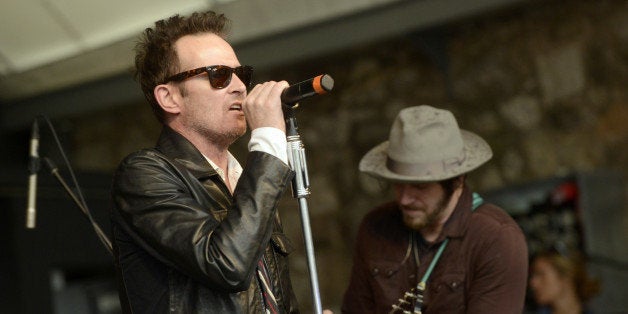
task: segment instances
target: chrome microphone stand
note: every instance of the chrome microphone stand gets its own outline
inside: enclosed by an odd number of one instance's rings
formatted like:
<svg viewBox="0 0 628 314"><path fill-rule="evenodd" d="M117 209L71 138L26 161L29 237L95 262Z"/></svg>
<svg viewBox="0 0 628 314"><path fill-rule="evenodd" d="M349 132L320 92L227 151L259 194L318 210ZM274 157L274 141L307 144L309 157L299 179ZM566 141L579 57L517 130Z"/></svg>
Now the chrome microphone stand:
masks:
<svg viewBox="0 0 628 314"><path fill-rule="evenodd" d="M304 147L298 133L298 128L296 119L294 115L294 106L284 105L284 117L286 121L286 131L287 141L288 161L290 166L295 173L292 183L292 191L293 197L298 199L299 204L308 265L310 277L314 309L317 314L322 314L322 307L319 289L318 278L314 254L314 250L307 203L306 197L310 194L308 173Z"/></svg>

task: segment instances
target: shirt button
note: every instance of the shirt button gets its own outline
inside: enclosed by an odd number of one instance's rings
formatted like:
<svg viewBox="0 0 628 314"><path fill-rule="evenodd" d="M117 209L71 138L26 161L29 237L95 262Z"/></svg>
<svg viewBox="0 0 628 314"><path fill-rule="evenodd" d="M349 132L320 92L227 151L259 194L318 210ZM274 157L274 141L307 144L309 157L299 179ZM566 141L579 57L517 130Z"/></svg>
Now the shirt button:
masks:
<svg viewBox="0 0 628 314"><path fill-rule="evenodd" d="M372 275L377 275L379 273L379 269L377 268L373 268L372 271Z"/></svg>
<svg viewBox="0 0 628 314"><path fill-rule="evenodd" d="M394 271L392 270L388 270L387 273L388 277L392 276L394 273Z"/></svg>

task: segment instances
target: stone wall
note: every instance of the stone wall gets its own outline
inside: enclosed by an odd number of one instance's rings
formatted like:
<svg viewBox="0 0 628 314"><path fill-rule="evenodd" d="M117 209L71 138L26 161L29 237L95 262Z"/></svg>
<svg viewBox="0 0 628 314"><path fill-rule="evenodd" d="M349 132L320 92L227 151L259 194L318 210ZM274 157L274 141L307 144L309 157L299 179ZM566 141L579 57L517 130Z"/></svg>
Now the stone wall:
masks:
<svg viewBox="0 0 628 314"><path fill-rule="evenodd" d="M305 62L256 74L257 80L284 79L294 82L322 73L329 73L336 81L332 94L303 101L296 114L307 154L312 194L308 201L323 303L339 312L339 304L348 279L353 241L358 223L369 208L389 197L385 185L358 173L357 164L366 151L387 138L389 128L397 112L404 107L427 104L453 111L461 127L477 133L486 139L495 151L491 162L472 173L468 181L475 190L485 191L533 180L607 168L628 177L628 17L625 1L533 1L523 6L346 50ZM80 169L110 172L123 156L136 149L153 144L158 134L158 128L147 105L142 103L77 118L73 123L75 131L73 159ZM308 273L297 204L288 191L281 212L286 230L297 248L291 260L293 279L305 313L310 312L311 303ZM234 150L241 161L247 139L241 139Z"/></svg>

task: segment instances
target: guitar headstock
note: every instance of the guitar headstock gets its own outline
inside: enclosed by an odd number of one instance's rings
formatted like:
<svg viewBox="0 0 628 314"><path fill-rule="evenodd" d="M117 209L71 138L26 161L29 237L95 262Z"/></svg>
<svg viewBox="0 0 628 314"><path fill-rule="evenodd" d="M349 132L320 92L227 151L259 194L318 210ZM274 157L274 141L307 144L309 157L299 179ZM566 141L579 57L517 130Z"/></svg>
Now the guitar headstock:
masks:
<svg viewBox="0 0 628 314"><path fill-rule="evenodd" d="M421 309L423 302L423 294L425 290L425 282L420 282L416 287L409 290L405 292L402 298L398 299L398 303L392 305L392 308L389 314L421 314Z"/></svg>

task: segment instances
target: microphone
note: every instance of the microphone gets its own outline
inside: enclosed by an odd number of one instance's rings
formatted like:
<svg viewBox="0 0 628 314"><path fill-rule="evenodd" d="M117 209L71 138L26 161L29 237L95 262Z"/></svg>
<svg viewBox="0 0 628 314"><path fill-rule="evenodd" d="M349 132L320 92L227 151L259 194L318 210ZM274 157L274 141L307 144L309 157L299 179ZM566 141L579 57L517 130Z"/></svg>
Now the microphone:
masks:
<svg viewBox="0 0 628 314"><path fill-rule="evenodd" d="M30 158L28 167L29 171L28 194L27 199L26 222L26 227L30 229L35 228L36 204L37 174L40 168L40 160L38 155L39 137L39 130L37 122L37 118L33 123L30 144L30 152L29 154Z"/></svg>
<svg viewBox="0 0 628 314"><path fill-rule="evenodd" d="M334 81L332 77L326 74L323 74L287 87L282 93L281 98L282 103L292 106L294 104L306 98L319 94L324 94L332 90L334 83Z"/></svg>

